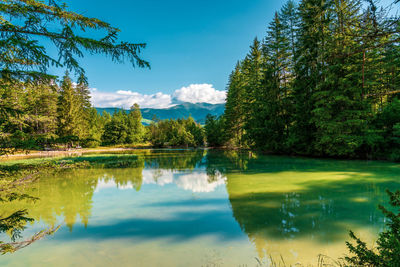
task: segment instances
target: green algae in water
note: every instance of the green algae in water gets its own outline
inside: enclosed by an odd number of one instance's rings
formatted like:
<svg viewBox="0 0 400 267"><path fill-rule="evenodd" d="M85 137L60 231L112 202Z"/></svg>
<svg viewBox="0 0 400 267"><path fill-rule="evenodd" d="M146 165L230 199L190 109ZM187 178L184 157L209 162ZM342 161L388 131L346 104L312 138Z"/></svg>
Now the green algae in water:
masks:
<svg viewBox="0 0 400 267"><path fill-rule="evenodd" d="M1 204L0 214L6 214L24 208L35 221L26 225L22 238L28 237L44 228L62 224L61 228L55 235L39 241L15 253L0 257L0 266L110 266L196 266L219 265L224 266L257 265L256 257L267 263L270 256L276 259L282 256L287 264L316 264L318 255L322 254L337 258L347 252L345 243L350 228L372 245L378 233L384 225L382 214L377 208L378 204L387 203L386 189L397 190L400 186L400 168L398 164L378 162L323 160L269 156L254 157L246 153L196 150L142 150L137 153L137 163L134 167L101 168L70 170L59 174L42 176L40 180L24 189L26 194L39 198L37 202L19 201ZM9 237L2 232L1 241Z"/></svg>

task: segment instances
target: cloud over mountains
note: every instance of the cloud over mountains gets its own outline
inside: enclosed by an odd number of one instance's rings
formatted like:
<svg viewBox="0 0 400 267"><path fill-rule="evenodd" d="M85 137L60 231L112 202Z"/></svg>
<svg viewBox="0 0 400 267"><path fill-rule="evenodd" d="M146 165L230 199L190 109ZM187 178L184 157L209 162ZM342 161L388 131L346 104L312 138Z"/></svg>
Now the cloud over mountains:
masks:
<svg viewBox="0 0 400 267"><path fill-rule="evenodd" d="M177 90L172 95L161 93L152 94L148 95L130 91L126 91L120 90L116 92L101 92L95 89L91 89L92 102L95 107L113 107L129 109L134 103L139 104L141 108L167 108L183 102L196 103L205 103L216 104L225 103L226 95L226 91L218 91L210 84L192 84Z"/></svg>

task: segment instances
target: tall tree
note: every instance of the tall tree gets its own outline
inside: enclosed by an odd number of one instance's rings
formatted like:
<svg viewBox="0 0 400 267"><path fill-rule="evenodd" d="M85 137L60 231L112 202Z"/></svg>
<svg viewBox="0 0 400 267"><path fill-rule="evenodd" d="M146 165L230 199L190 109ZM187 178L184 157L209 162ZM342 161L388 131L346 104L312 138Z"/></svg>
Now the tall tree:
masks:
<svg viewBox="0 0 400 267"><path fill-rule="evenodd" d="M261 44L259 40L255 38L251 46L248 54L243 62L242 68L243 74L243 85L244 89L243 102L243 109L244 113L243 116L247 119L244 123L244 137L239 145L243 147L253 146L252 131L253 127L251 119L251 114L256 114L259 110L260 106L256 102L257 92L259 92L262 85L262 80L264 76L263 68L264 66L264 61Z"/></svg>
<svg viewBox="0 0 400 267"><path fill-rule="evenodd" d="M57 91L58 87L53 80L49 83L35 82L26 83L26 108L24 112L28 118L27 122L26 122L29 127L26 132L36 135L41 136L46 139L56 138L57 122L57 107L58 93Z"/></svg>
<svg viewBox="0 0 400 267"><path fill-rule="evenodd" d="M81 103L79 98L77 94L76 88L73 83L68 73L66 73L61 83L58 102L58 125L59 123L58 132L59 136L62 137L75 136L79 138L82 137L80 130L80 124L82 120L81 115Z"/></svg>
<svg viewBox="0 0 400 267"><path fill-rule="evenodd" d="M316 152L321 155L338 156L354 156L356 152L363 143L363 135L365 130L368 107L365 103L362 96L362 85L358 75L361 73L360 54L351 53L360 49L360 45L359 40L349 35L355 33L354 25L360 20L360 11L361 5L359 1L347 0L335 0L329 8L330 23L329 34L326 38L325 49L329 55L324 58L325 69L323 69L322 78L314 92L313 98L314 102L313 117L312 121L315 126L315 139L314 148Z"/></svg>
<svg viewBox="0 0 400 267"><path fill-rule="evenodd" d="M89 126L90 122L89 121L91 109L90 94L90 90L82 74L78 80L78 84L74 85L75 92L76 104L79 106L78 111L77 118L79 122L77 124L77 133L80 138L85 138L89 137Z"/></svg>
<svg viewBox="0 0 400 267"><path fill-rule="evenodd" d="M244 91L242 69L241 71L242 65L239 61L234 70L231 74L229 78L229 82L227 88L227 95L224 115L225 119L225 123L226 135L227 140L229 144L235 146L239 146L242 144L243 132L243 127L246 119L245 115L244 104ZM215 117L212 121L210 116L210 123L214 121ZM211 143L215 143L214 141Z"/></svg>
<svg viewBox="0 0 400 267"><path fill-rule="evenodd" d="M128 130L127 137L127 143L138 143L142 141L143 139L144 131L144 127L142 123L142 116L139 105L136 102L130 109L130 113L126 116L128 116L127 121Z"/></svg>
<svg viewBox="0 0 400 267"><path fill-rule="evenodd" d="M262 108L253 114L254 120L252 124L258 132L255 137L257 147L261 147L270 151L284 151L290 122L291 108L290 98L291 94L292 71L290 67L292 64L291 60L292 58L290 46L290 36L285 35L285 27L281 22L279 14L276 12L274 20L270 23L266 38L263 47L263 52L265 61L264 74L262 85L257 93L256 100L256 105Z"/></svg>
<svg viewBox="0 0 400 267"><path fill-rule="evenodd" d="M312 119L313 117L312 113L315 103L314 94L320 84L324 79L323 73L324 71L327 53L325 49L328 36L329 17L328 12L328 5L329 1L319 0L303 0L299 6L299 15L300 21L298 30L297 43L295 58L296 63L295 68L295 73L296 77L293 87L293 93L295 108L294 124L290 133L289 145L298 153L312 154L312 147L315 137L315 125Z"/></svg>

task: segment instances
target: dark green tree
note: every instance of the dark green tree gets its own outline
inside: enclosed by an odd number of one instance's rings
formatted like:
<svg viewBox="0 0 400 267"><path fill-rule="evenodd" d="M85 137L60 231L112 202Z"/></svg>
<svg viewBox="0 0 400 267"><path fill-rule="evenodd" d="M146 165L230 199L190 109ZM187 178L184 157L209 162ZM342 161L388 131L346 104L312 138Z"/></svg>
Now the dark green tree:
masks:
<svg viewBox="0 0 400 267"><path fill-rule="evenodd" d="M254 145L251 129L253 128L252 121L250 120L251 116L259 111L258 103L256 103L257 96L257 92L261 91L263 76L264 78L263 66L264 68L264 59L262 51L261 44L256 37L250 47L250 50L244 61L242 66L243 78L244 93L243 100L243 109L244 113L243 116L247 119L244 123L244 140L240 143L240 147L244 147L245 148Z"/></svg>
<svg viewBox="0 0 400 267"><path fill-rule="evenodd" d="M226 124L224 127L225 131L226 140L230 146L241 146L243 137L243 128L246 117L245 118L244 101L244 95L245 93L243 83L242 65L239 61L236 66L234 71L230 75L228 84L227 88L228 90L227 95L224 115Z"/></svg>
<svg viewBox="0 0 400 267"><path fill-rule="evenodd" d="M208 114L206 118L205 126L204 126L207 143L209 147L220 147L226 144L226 137L224 133L224 128L226 124L225 122L225 118L222 116L218 118L215 116Z"/></svg>
<svg viewBox="0 0 400 267"><path fill-rule="evenodd" d="M75 136L79 138L82 137L80 130L80 124L82 121L81 104L81 100L78 96L76 89L68 73L66 73L62 80L59 93L58 106L58 135L61 137Z"/></svg>
<svg viewBox="0 0 400 267"><path fill-rule="evenodd" d="M142 123L142 116L139 105L135 103L130 109L130 113L127 116L127 125L128 127L127 140L126 142L131 144L135 143L139 143L144 140L143 139L144 131L144 127Z"/></svg>
<svg viewBox="0 0 400 267"><path fill-rule="evenodd" d="M127 121L127 115L125 111L123 111L119 110L114 113L110 121L105 124L104 131L102 138L102 140L103 144L108 145L112 145L125 144L128 136L128 129L129 129Z"/></svg>

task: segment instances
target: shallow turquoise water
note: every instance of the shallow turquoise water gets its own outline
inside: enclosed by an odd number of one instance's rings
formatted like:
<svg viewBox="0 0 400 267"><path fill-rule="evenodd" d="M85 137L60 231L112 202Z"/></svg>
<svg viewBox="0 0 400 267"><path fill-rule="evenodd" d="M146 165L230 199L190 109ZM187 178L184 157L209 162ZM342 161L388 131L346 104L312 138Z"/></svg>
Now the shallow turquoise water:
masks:
<svg viewBox="0 0 400 267"><path fill-rule="evenodd" d="M316 264L319 253L336 258L346 254L345 244L349 229L353 230L371 245L384 224L384 219L376 206L387 201L385 189L400 189L400 165L392 163L353 161L323 160L270 156L254 156L247 153L195 150L144 150L133 152L139 155L138 167L79 170L75 170L52 176L44 176L37 182L26 187L23 192L39 198L37 202L19 201L1 204L0 216L26 208L29 216L36 220L31 224L27 224L21 240L28 238L37 232L52 226L62 225L56 233L12 254L0 256L0 266L258 266L256 258L267 266L271 257L278 262L282 255L288 265L300 262L304 264ZM8 236L2 232L0 240L8 240Z"/></svg>

